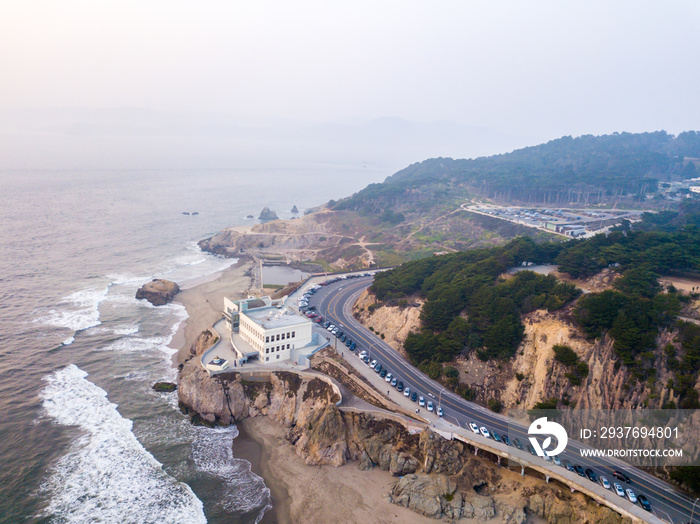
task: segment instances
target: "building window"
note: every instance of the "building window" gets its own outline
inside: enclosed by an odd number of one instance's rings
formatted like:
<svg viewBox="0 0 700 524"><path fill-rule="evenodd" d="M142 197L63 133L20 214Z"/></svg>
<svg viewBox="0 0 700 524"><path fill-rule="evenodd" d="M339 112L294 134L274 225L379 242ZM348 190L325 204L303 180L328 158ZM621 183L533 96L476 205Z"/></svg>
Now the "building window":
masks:
<svg viewBox="0 0 700 524"><path fill-rule="evenodd" d="M266 353L269 353L269 348L266 348Z"/></svg>
<svg viewBox="0 0 700 524"><path fill-rule="evenodd" d="M269 336L267 336L266 335L265 340L266 343L269 342Z"/></svg>
<svg viewBox="0 0 700 524"><path fill-rule="evenodd" d="M280 334L277 334L276 336L276 340L279 341L280 339Z"/></svg>
<svg viewBox="0 0 700 524"><path fill-rule="evenodd" d="M293 332L291 334L292 338L295 337L295 331L291 331Z"/></svg>
<svg viewBox="0 0 700 524"><path fill-rule="evenodd" d="M289 350L290 348L290 344L287 344L286 349Z"/></svg>
<svg viewBox="0 0 700 524"><path fill-rule="evenodd" d="M269 357L270 356L266 357L266 361L269 361Z"/></svg>
<svg viewBox="0 0 700 524"><path fill-rule="evenodd" d="M279 359L279 355L278 354L276 358Z"/></svg>

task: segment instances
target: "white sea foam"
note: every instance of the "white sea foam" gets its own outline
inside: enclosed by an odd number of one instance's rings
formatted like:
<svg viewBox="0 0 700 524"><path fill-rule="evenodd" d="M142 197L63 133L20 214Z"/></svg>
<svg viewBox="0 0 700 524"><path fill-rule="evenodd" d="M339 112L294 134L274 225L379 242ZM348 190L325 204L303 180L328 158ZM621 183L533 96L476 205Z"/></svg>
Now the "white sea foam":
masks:
<svg viewBox="0 0 700 524"><path fill-rule="evenodd" d="M233 440L238 434L236 427L218 428L195 427L195 437L192 443L192 449L191 456L197 469L210 475L214 475L222 480L225 491L218 504L225 511L250 512L259 509L258 521L262 518L263 508L270 509L270 490L266 487L262 478L253 473L250 469L250 463L244 460L234 458L232 447Z"/></svg>
<svg viewBox="0 0 700 524"><path fill-rule="evenodd" d="M132 432L132 422L119 414L115 405L108 401L106 392L86 379L87 374L72 364L46 377L47 384L41 394L46 413L61 425L80 427L83 435L72 442L70 450L55 463L42 487L51 497L46 513L61 522L130 522L206 523L201 502L187 485L178 481L163 471L160 463L141 445Z"/></svg>
<svg viewBox="0 0 700 524"><path fill-rule="evenodd" d="M35 319L34 322L70 329L75 332L81 331L96 326L100 324L99 304L104 300L108 291L108 287L102 288L92 288L81 290L64 297L56 307L49 310L47 314Z"/></svg>

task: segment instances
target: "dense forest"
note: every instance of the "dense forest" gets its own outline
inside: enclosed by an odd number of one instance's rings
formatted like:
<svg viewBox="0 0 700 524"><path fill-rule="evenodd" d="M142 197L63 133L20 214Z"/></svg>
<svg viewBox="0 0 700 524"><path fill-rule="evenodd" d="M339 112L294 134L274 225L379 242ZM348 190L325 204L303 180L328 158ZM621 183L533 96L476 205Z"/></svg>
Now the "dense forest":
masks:
<svg viewBox="0 0 700 524"><path fill-rule="evenodd" d="M683 162L684 157L700 158L700 133L693 131L682 133L676 137L661 131L641 134L622 133L600 136L565 137L540 145L517 150L507 154L464 160L437 158L414 164L387 178L383 183L370 185L351 197L332 203L333 209L345 209L367 214L381 214L387 210L419 212L430 210L440 203L470 196L482 196L498 202L561 205L615 202L622 198L629 200L643 200L647 194L656 192L659 181L682 180L696 175L695 163Z"/></svg>
<svg viewBox="0 0 700 524"><path fill-rule="evenodd" d="M437 375L443 363L451 361L457 354L474 351L482 360L511 358L522 340L524 329L520 316L536 309L557 310L573 302L580 294L576 288L553 277L522 271L507 280L500 277L508 268L526 263L557 263L562 271L575 277L590 276L605 268L612 267L622 275L614 282L614 289L582 296L574 305L571 314L584 333L593 339L607 334L613 338L618 367L624 364L638 381L653 379L657 371L653 366L657 337L661 329L676 328L678 345L664 348L664 358L676 377L667 385L679 397L679 404L666 407L700 408L695 382L700 371L700 326L677 320L678 312L689 297L661 287L657 278L678 271L700 271L700 229L690 226L675 230L669 225L675 222L692 223L694 214L700 212L697 206L689 205L661 220L655 215L646 215L641 223L627 230L564 243L537 243L527 238L518 238L503 246L455 253L406 263L396 269L378 274L371 288L379 302L400 303L416 292L426 300L421 313L422 330L407 337L404 348L414 364ZM571 371L574 380L581 378L583 370Z"/></svg>

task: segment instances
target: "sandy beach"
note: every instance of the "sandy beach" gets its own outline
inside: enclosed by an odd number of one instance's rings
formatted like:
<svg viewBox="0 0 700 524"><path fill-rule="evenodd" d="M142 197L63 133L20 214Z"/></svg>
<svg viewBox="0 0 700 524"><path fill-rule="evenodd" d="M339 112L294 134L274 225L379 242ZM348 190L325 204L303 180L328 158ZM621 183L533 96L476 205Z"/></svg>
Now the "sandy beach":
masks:
<svg viewBox="0 0 700 524"><path fill-rule="evenodd" d="M251 278L247 275L252 267L251 261L247 259L242 259L219 274L215 278L182 290L176 297L174 301L185 306L188 317L181 325L171 342L169 346L179 351L174 357L174 364L178 365L188 356L189 348L200 333L212 325L222 314L224 297L237 298L243 298L246 291L250 286Z"/></svg>

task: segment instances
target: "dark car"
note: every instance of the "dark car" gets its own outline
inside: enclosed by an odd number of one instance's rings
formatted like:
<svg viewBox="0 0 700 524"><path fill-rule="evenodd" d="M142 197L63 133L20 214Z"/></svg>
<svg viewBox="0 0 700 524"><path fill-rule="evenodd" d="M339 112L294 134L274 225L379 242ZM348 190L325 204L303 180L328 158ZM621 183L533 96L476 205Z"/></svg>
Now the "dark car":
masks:
<svg viewBox="0 0 700 524"><path fill-rule="evenodd" d="M598 482L598 478L594 471L590 468L585 469L585 473L589 480L593 482Z"/></svg>
<svg viewBox="0 0 700 524"><path fill-rule="evenodd" d="M501 437L496 431L492 431L491 434L493 438L496 442L502 442Z"/></svg>
<svg viewBox="0 0 700 524"><path fill-rule="evenodd" d="M382 366L379 362L374 369L376 373L380 373L382 370Z"/></svg>
<svg viewBox="0 0 700 524"><path fill-rule="evenodd" d="M399 381L396 387L397 391L402 392L404 388L404 385L402 381Z"/></svg>
<svg viewBox="0 0 700 524"><path fill-rule="evenodd" d="M323 322L325 323L323 324L325 328L327 328L331 325L330 321L325 321L327 322Z"/></svg>
<svg viewBox="0 0 700 524"><path fill-rule="evenodd" d="M515 438L513 441L513 445L518 448L518 449L523 450L524 448L522 444L519 440L520 439Z"/></svg>
<svg viewBox="0 0 700 524"><path fill-rule="evenodd" d="M339 338L343 337L344 333L343 331L338 331L338 333L336 335L337 338Z"/></svg>
<svg viewBox="0 0 700 524"><path fill-rule="evenodd" d="M309 305L307 309L312 311L317 309L316 308L316 307L312 305L310 307Z"/></svg>
<svg viewBox="0 0 700 524"><path fill-rule="evenodd" d="M537 455L536 451L532 445L530 444L528 444L527 447L528 452L532 455L536 456Z"/></svg>
<svg viewBox="0 0 700 524"><path fill-rule="evenodd" d="M352 341L351 339L347 338L345 342L345 343L347 347L351 347Z"/></svg>
<svg viewBox="0 0 700 524"><path fill-rule="evenodd" d="M339 337L339 339L341 342L345 342L346 341L346 337L347 336L343 335Z"/></svg>
<svg viewBox="0 0 700 524"><path fill-rule="evenodd" d="M411 400L414 402L416 402L418 398L418 396L417 392L414 391L411 395Z"/></svg>
<svg viewBox="0 0 700 524"><path fill-rule="evenodd" d="M573 466L574 470L579 476L584 477L586 476L584 469L579 465L577 464Z"/></svg>
<svg viewBox="0 0 700 524"><path fill-rule="evenodd" d="M509 439L508 435L505 434L501 436L501 440L504 444L509 445L511 445L511 443Z"/></svg>
<svg viewBox="0 0 700 524"><path fill-rule="evenodd" d="M385 378L387 374L387 369L382 369L380 373L380 377L383 378Z"/></svg>
<svg viewBox="0 0 700 524"><path fill-rule="evenodd" d="M650 503L648 499L643 495L638 495L637 499L644 510L651 512L652 508Z"/></svg>
<svg viewBox="0 0 700 524"><path fill-rule="evenodd" d="M563 460L562 465L569 471L574 471L574 467L573 466L569 460Z"/></svg>
<svg viewBox="0 0 700 524"><path fill-rule="evenodd" d="M350 349L354 351L356 348L357 347L355 342L351 342L350 347Z"/></svg>
<svg viewBox="0 0 700 524"><path fill-rule="evenodd" d="M631 480L629 476L622 472L617 470L614 470L612 474L613 477L623 482L627 483L631 483Z"/></svg>

